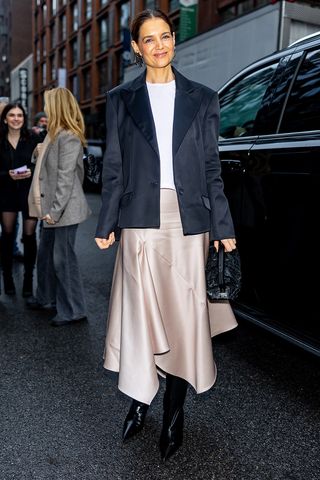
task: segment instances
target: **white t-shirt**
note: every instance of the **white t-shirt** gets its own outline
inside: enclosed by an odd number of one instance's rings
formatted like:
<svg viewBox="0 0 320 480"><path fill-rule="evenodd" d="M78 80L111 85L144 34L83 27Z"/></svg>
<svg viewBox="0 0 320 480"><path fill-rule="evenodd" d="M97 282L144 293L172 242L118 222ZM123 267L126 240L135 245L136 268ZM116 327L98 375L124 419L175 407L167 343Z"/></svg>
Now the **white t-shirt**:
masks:
<svg viewBox="0 0 320 480"><path fill-rule="evenodd" d="M173 131L174 107L176 87L175 80L165 83L151 83L147 82L147 87L155 126L160 159L160 188L164 188L175 189L173 170L172 139Z"/></svg>

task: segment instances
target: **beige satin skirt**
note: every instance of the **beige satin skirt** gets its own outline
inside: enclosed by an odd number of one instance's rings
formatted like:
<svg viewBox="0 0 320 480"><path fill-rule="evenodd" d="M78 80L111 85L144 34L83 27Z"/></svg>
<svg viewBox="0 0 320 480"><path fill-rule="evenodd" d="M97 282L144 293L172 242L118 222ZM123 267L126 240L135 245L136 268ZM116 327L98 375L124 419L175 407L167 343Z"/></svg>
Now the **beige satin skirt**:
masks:
<svg viewBox="0 0 320 480"><path fill-rule="evenodd" d="M132 398L150 405L159 387L158 372L161 376L168 373L186 379L198 393L208 390L216 381L216 366L213 358L211 337L236 327L237 323L229 304L209 303L206 296L205 267L209 243L209 233L187 236L183 235L176 192L169 189L161 189L161 229L126 229L122 231L116 258L108 317L104 367L119 373L118 385L120 390Z"/></svg>

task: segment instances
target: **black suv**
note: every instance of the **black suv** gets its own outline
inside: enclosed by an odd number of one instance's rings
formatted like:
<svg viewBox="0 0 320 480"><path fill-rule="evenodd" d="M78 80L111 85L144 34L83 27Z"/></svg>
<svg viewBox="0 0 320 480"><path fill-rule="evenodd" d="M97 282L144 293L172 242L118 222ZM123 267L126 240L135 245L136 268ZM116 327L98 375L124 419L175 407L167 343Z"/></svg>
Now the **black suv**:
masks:
<svg viewBox="0 0 320 480"><path fill-rule="evenodd" d="M317 298L318 292L320 298L320 282L317 278L320 257L317 233L317 191L320 197L320 34L298 42L288 48L266 57L243 70L220 89L221 122L219 145L225 189L231 208L236 230L243 271L243 284L241 295L234 306L237 314L278 334L320 356L320 317Z"/></svg>

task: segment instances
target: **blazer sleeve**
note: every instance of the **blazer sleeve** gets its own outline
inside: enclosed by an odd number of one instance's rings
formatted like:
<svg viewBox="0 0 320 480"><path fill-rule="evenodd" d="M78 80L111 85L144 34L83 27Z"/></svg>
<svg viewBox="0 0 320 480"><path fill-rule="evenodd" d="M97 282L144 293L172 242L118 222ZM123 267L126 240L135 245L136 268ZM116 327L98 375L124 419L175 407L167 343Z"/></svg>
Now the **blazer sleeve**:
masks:
<svg viewBox="0 0 320 480"><path fill-rule="evenodd" d="M111 232L116 230L118 223L120 199L123 193L122 157L119 139L118 128L118 122L117 113L109 93L107 94L106 117L106 127L107 131L106 138L106 150L104 155L102 175L102 205L100 211L96 233L96 238L107 238Z"/></svg>
<svg viewBox="0 0 320 480"><path fill-rule="evenodd" d="M58 141L58 165L56 191L50 211L48 213L55 222L58 222L64 211L70 199L73 188L78 158L82 147L80 139L76 136L68 133L59 134Z"/></svg>
<svg viewBox="0 0 320 480"><path fill-rule="evenodd" d="M224 186L221 176L221 166L218 147L220 112L218 93L214 92L210 101L205 115L204 136L205 164L206 178L208 193L210 199L211 211L211 223L210 240L218 240L235 237L234 228L229 207L228 202L223 190Z"/></svg>

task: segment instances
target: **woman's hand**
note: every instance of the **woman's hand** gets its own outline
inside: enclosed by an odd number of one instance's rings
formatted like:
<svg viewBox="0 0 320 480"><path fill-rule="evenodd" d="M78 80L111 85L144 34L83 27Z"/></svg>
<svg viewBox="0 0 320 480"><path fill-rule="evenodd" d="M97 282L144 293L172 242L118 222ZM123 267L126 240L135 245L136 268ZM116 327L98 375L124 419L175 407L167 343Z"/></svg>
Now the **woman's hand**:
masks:
<svg viewBox="0 0 320 480"><path fill-rule="evenodd" d="M235 249L236 249L236 240L234 239L223 239L219 241L214 241L214 248L215 248L217 252L219 247L219 243L220 241L223 245L226 252L229 252Z"/></svg>
<svg viewBox="0 0 320 480"><path fill-rule="evenodd" d="M42 143L38 143L35 148L33 152L33 155L36 157L38 157L40 154L43 148L43 144Z"/></svg>
<svg viewBox="0 0 320 480"><path fill-rule="evenodd" d="M46 223L50 225L54 225L56 223L51 217L49 214L46 214L45 216L40 219L46 222Z"/></svg>
<svg viewBox="0 0 320 480"><path fill-rule="evenodd" d="M95 241L97 245L100 249L106 249L110 247L115 241L115 237L114 232L111 232L108 237L109 238L95 238Z"/></svg>
<svg viewBox="0 0 320 480"><path fill-rule="evenodd" d="M29 169L28 168L25 172L21 173L15 173L14 170L9 170L9 174L12 179L15 180L21 180L26 179L30 177L31 177L31 170Z"/></svg>

